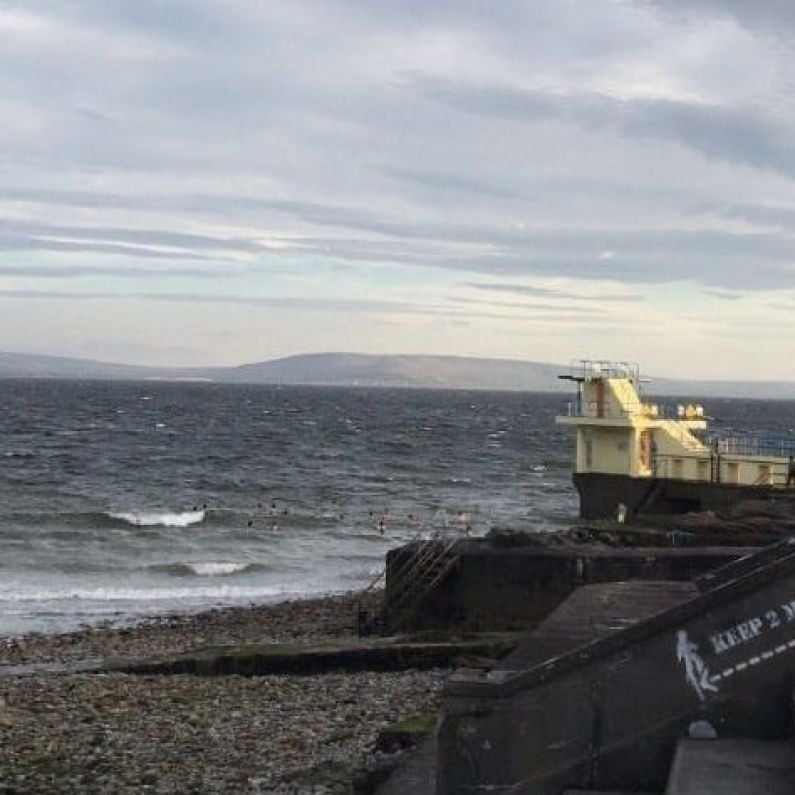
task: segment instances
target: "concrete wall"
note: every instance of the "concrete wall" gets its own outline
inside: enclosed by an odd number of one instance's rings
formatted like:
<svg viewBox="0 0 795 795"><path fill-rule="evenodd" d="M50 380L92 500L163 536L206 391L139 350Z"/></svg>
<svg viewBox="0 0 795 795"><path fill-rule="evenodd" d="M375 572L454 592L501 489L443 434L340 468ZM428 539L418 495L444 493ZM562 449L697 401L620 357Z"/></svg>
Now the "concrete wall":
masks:
<svg viewBox="0 0 795 795"><path fill-rule="evenodd" d="M615 518L618 504L623 502L630 511L648 514L671 514L710 510L720 512L728 510L743 500L759 499L764 500L776 495L788 494L781 489L774 487L738 485L727 483L707 483L692 481L677 481L660 478L635 478L607 473L578 473L573 474L573 479L580 496L580 516L586 519Z"/></svg>
<svg viewBox="0 0 795 795"><path fill-rule="evenodd" d="M577 448L577 471L592 471L622 474L633 472L635 443L634 429L630 427L608 427L595 426L578 430L579 436Z"/></svg>
<svg viewBox="0 0 795 795"><path fill-rule="evenodd" d="M791 602L795 577L791 561L750 575L747 582L724 587L691 600L620 633L527 670L506 671L501 678L462 673L448 682L439 740L438 795L489 790L527 795L557 795L567 787L661 791L675 745L693 719L709 720L721 737L744 736L783 738L790 729L789 703L795 657L795 604Z"/></svg>
<svg viewBox="0 0 795 795"><path fill-rule="evenodd" d="M556 607L577 587L584 584L638 579L665 580L687 580L744 554L748 550L731 548L664 549L609 549L586 547L579 549L551 549L540 547L501 547L486 539L475 539L458 543L459 562L457 568L437 587L418 603L407 620L399 613L400 629L456 628L474 631L490 631L522 629L534 626ZM401 592L395 575L411 546L391 551L387 556L386 614L390 622L390 594Z"/></svg>

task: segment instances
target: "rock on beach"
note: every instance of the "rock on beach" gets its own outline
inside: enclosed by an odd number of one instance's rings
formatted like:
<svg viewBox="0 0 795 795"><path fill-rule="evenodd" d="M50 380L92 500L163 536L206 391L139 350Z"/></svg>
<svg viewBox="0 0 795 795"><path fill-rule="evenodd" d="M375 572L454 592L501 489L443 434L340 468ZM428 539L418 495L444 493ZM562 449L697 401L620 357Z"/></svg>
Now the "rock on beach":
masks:
<svg viewBox="0 0 795 795"><path fill-rule="evenodd" d="M427 671L370 672L250 677L140 676L120 674L50 673L0 675L0 793L187 792L350 793L356 770L377 763L376 737L386 725L438 707L440 690L448 671L436 669ZM176 617L125 629L100 628L58 636L38 636L0 643L0 664L67 662L106 656L142 656L185 651L198 645L272 641L307 642L350 636L355 618L354 598L350 595L274 605L224 609L194 616Z"/></svg>

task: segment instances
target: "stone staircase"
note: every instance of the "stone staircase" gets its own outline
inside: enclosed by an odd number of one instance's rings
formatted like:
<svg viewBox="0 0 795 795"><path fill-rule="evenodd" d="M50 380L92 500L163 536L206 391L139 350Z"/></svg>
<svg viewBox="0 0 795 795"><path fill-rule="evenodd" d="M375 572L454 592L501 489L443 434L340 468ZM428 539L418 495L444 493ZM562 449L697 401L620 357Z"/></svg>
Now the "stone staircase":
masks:
<svg viewBox="0 0 795 795"><path fill-rule="evenodd" d="M678 743L663 795L793 795L795 791L795 746L788 741L736 739L684 739ZM567 789L563 795L657 795L649 792L605 790L583 790Z"/></svg>
<svg viewBox="0 0 795 795"><path fill-rule="evenodd" d="M788 742L766 741L747 739L728 739L694 740L681 740L676 751L669 776L666 795L706 795L710 793L721 793L725 795L793 795L795 791L795 747Z"/></svg>
<svg viewBox="0 0 795 795"><path fill-rule="evenodd" d="M780 795L795 795L795 748L792 709L795 680L795 537L747 556L689 583L618 583L580 588L491 672L459 671L445 687L445 707L439 727L436 795L483 792L510 792L514 795Z"/></svg>
<svg viewBox="0 0 795 795"><path fill-rule="evenodd" d="M709 455L710 448L701 441L686 428L683 428L679 422L675 420L665 420L661 425L661 430L677 441L689 452Z"/></svg>

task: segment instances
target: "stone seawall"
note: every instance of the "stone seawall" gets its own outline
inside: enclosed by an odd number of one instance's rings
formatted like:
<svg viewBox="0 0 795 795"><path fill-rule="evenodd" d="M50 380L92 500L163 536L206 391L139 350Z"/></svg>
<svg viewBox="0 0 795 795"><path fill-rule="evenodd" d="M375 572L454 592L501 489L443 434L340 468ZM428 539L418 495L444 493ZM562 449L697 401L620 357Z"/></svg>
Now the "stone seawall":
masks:
<svg viewBox="0 0 795 795"><path fill-rule="evenodd" d="M584 519L612 519L616 517L619 505L624 503L630 514L647 515L672 515L704 511L729 512L737 505L752 500L768 502L772 499L792 499L795 494L795 489L772 486L651 478L635 478L625 475L596 472L579 472L573 474L573 481L580 498L580 517Z"/></svg>
<svg viewBox="0 0 795 795"><path fill-rule="evenodd" d="M394 596L402 592L400 572L417 549L417 544L434 542L414 542L389 552L387 558L385 609L387 624L400 624L400 630L442 628L472 631L502 631L532 627L548 615L579 585L630 580L688 580L748 553L748 547L651 548L615 548L585 545L560 548L533 546L503 546L489 539L462 539L454 548L459 560L454 569L428 592L411 604L411 609L393 609Z"/></svg>

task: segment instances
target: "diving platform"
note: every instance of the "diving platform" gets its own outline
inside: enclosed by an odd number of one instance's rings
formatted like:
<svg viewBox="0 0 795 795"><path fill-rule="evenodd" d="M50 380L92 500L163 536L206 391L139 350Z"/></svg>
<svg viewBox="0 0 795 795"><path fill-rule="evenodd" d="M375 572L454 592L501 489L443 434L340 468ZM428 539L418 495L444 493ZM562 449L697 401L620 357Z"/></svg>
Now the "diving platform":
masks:
<svg viewBox="0 0 795 795"><path fill-rule="evenodd" d="M646 398L638 365L621 362L583 360L573 365L569 374L559 376L576 384L575 398L556 419L556 423L572 427L577 435L573 479L580 496L580 516L587 519L619 518L646 513L679 513L730 508L742 500L772 498L781 493L795 494L795 438L748 433L717 433L708 430L709 418L700 403L682 403L669 407Z"/></svg>

